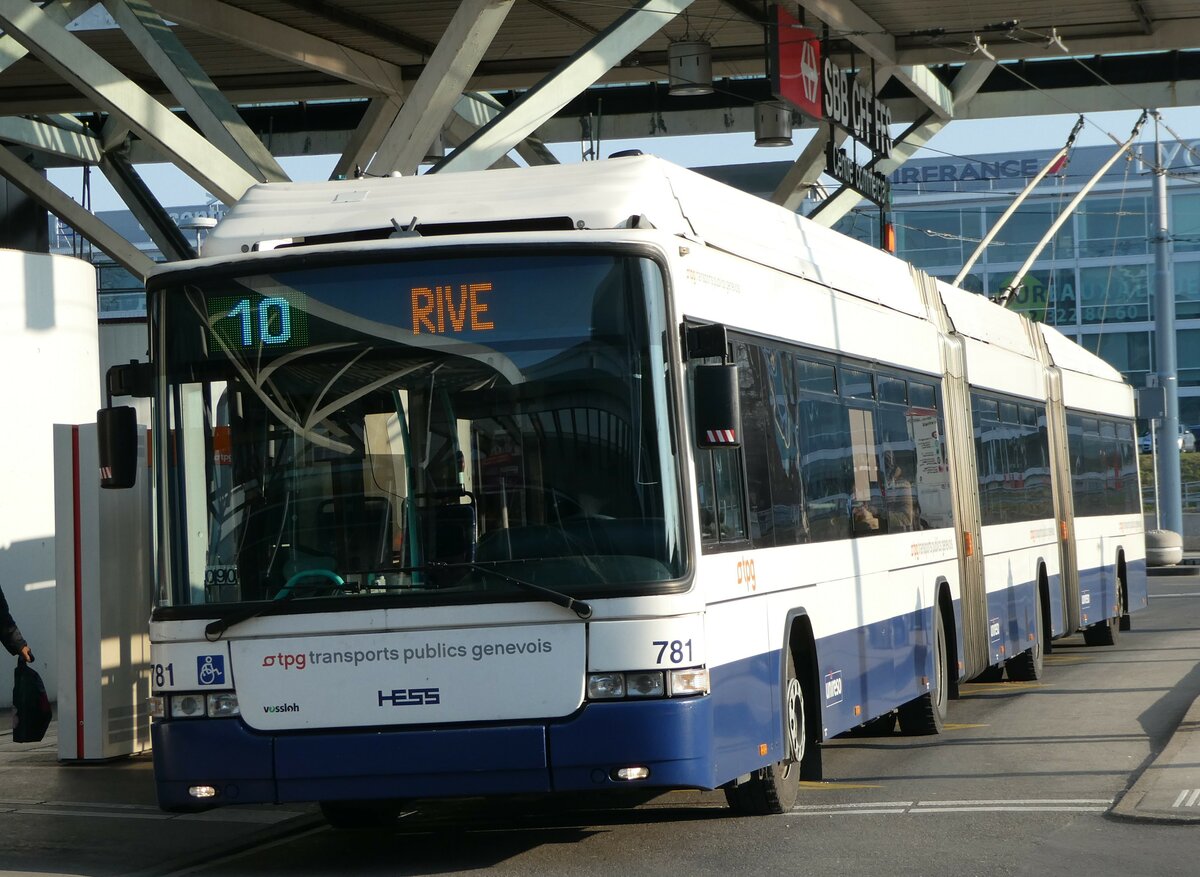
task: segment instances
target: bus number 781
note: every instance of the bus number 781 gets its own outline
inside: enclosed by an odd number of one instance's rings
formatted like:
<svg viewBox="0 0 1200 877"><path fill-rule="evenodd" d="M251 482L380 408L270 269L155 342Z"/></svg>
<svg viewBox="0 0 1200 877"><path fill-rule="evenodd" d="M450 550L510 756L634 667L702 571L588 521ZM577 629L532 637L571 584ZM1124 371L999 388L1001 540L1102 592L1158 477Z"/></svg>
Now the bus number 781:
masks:
<svg viewBox="0 0 1200 877"><path fill-rule="evenodd" d="M684 663L684 661L691 662L692 658L692 639L685 641L676 640L670 641L653 641L653 646L660 646L656 663L662 664L669 648L670 662L674 664Z"/></svg>

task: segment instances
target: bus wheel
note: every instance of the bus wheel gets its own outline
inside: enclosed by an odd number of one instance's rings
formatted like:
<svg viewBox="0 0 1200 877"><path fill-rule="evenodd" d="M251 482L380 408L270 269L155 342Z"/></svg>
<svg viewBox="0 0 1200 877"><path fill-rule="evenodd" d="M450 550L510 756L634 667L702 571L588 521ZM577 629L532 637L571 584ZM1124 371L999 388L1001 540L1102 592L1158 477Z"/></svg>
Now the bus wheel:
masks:
<svg viewBox="0 0 1200 877"><path fill-rule="evenodd" d="M1115 645L1119 637L1120 623L1120 617L1107 619L1103 621L1085 628L1083 632L1086 646L1110 646Z"/></svg>
<svg viewBox="0 0 1200 877"><path fill-rule="evenodd" d="M805 697L802 684L796 673L790 642L785 648L787 663L784 690L784 704L786 719L784 744L786 748L783 760L752 772L747 779L725 787L726 801L731 810L741 815L765 815L786 813L791 810L798 797L800 776L811 746L807 724Z"/></svg>
<svg viewBox="0 0 1200 877"><path fill-rule="evenodd" d="M322 815L331 827L340 830L357 830L387 828L396 823L399 813L399 807L392 801L321 801L319 805Z"/></svg>
<svg viewBox="0 0 1200 877"><path fill-rule="evenodd" d="M925 735L941 733L947 715L948 663L945 631L941 610L935 608L934 647L934 660L933 677L930 691L899 707L898 714L900 732L905 735Z"/></svg>
<svg viewBox="0 0 1200 877"><path fill-rule="evenodd" d="M1040 596L1035 597L1036 612L1034 626L1034 641L1031 648L1011 658L1006 665L1008 678L1013 681L1036 681L1042 678L1044 661L1043 638L1043 621L1042 608Z"/></svg>
<svg viewBox="0 0 1200 877"><path fill-rule="evenodd" d="M1002 682L1005 668L1003 664L989 666L971 680L980 683L993 683Z"/></svg>

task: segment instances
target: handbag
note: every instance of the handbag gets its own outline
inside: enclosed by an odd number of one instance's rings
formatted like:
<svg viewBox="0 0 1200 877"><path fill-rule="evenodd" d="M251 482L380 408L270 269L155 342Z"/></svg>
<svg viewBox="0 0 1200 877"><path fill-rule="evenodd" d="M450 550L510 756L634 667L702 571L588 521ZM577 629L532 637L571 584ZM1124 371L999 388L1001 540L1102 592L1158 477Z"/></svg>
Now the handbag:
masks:
<svg viewBox="0 0 1200 877"><path fill-rule="evenodd" d="M14 742L25 743L42 741L52 718L52 710L41 676L27 664L22 657L18 659L14 674L13 703L13 725L12 738Z"/></svg>

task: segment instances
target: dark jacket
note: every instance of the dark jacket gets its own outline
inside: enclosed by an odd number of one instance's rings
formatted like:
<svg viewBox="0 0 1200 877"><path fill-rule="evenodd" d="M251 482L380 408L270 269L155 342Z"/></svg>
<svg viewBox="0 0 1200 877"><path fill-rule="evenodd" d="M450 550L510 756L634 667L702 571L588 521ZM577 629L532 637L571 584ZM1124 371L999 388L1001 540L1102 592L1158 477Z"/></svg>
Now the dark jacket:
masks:
<svg viewBox="0 0 1200 877"><path fill-rule="evenodd" d="M2 590L0 590L0 642L11 654L16 655L27 644L15 622L10 612L8 604Z"/></svg>

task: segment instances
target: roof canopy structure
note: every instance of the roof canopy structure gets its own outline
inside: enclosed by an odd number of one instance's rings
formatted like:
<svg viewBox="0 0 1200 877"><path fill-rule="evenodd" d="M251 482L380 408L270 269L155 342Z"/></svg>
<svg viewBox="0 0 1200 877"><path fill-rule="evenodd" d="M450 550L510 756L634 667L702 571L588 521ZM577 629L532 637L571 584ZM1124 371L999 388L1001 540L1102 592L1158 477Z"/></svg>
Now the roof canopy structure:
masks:
<svg viewBox="0 0 1200 877"><path fill-rule="evenodd" d="M44 179L40 168L78 163L100 168L170 260L195 255L134 169L141 162L170 161L225 203L235 203L252 184L288 179L277 158L301 154L337 154L335 175L412 173L438 141L457 147L433 168L438 173L510 165L554 162L544 143L754 130L754 103L772 98L765 62L773 17L765 5L745 0L428 0L406 3L348 0L91 0L0 0L0 142L0 172L122 264L144 275L148 260ZM904 132L874 169L887 173L956 119L1200 105L1200 7L1192 0L1100 0L912 3L895 0L784 0L784 9L814 31L826 34L833 59L881 97ZM672 46L707 44L713 84L710 94L669 94ZM822 171L829 128L819 128L772 199L793 208ZM833 194L820 220L831 223L860 199L845 188Z"/></svg>

